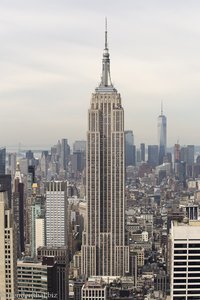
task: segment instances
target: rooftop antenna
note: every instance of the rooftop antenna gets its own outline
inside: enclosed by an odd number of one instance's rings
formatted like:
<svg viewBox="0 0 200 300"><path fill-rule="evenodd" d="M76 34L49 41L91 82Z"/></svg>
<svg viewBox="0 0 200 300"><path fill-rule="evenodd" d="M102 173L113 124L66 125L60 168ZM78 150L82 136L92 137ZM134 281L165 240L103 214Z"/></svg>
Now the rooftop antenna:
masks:
<svg viewBox="0 0 200 300"><path fill-rule="evenodd" d="M107 34L107 16L105 19L105 49L108 49Z"/></svg>
<svg viewBox="0 0 200 300"><path fill-rule="evenodd" d="M163 99L161 102L161 115L163 115Z"/></svg>

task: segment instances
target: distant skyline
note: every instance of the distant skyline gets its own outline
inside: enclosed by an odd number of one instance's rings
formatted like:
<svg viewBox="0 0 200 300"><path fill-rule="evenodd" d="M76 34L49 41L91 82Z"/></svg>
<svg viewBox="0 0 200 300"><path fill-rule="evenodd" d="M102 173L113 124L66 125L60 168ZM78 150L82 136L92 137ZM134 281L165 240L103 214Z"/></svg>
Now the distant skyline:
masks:
<svg viewBox="0 0 200 300"><path fill-rule="evenodd" d="M181 145L193 144L200 145L199 133L200 89L200 2L175 0L163 1L156 0L98 1L86 0L82 1L28 0L2 0L0 4L0 105L0 146L23 145L27 147L35 145L42 146L54 145L61 138L68 138L70 145L76 140L86 139L87 123L87 112L90 105L91 95L100 82L101 70L101 62L104 45L104 26L105 16L108 20L108 39L111 62L111 76L113 84L121 94L125 115L125 130L133 130L136 145L142 142L149 144L157 144L157 119L160 112L160 105L163 100L164 114L167 118L167 145L172 147L178 140Z"/></svg>

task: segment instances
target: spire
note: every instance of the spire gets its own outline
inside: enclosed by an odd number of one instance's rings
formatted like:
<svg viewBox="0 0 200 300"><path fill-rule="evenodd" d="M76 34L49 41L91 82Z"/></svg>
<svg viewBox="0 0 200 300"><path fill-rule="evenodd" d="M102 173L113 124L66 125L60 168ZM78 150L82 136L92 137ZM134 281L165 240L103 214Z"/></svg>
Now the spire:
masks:
<svg viewBox="0 0 200 300"><path fill-rule="evenodd" d="M102 65L102 74L100 87L105 87L112 86L110 75L110 62L108 46L107 33L107 17L105 20L105 46L103 54Z"/></svg>
<svg viewBox="0 0 200 300"><path fill-rule="evenodd" d="M107 18L105 18L105 50L108 50L107 35Z"/></svg>
<svg viewBox="0 0 200 300"><path fill-rule="evenodd" d="M163 114L163 101L161 101L161 117Z"/></svg>

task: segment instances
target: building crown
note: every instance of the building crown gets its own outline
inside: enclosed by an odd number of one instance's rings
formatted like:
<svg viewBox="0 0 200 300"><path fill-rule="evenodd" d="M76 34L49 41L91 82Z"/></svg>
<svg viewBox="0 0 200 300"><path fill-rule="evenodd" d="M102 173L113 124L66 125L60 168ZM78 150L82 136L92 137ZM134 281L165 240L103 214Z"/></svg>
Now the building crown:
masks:
<svg viewBox="0 0 200 300"><path fill-rule="evenodd" d="M96 88L96 92L112 92L117 90L113 87L113 85L111 80L110 69L110 56L108 47L107 28L107 17L105 20L105 45L103 54L102 65L102 73L100 85Z"/></svg>

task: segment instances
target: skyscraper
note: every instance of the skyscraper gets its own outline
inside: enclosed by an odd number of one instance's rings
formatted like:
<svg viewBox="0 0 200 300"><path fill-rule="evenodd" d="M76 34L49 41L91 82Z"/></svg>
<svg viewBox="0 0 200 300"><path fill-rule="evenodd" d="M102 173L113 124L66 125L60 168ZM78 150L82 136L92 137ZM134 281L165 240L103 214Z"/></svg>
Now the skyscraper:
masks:
<svg viewBox="0 0 200 300"><path fill-rule="evenodd" d="M70 147L68 143L68 140L64 138L61 141L61 150L60 165L63 170L66 170L67 169L67 165L69 160L70 152Z"/></svg>
<svg viewBox="0 0 200 300"><path fill-rule="evenodd" d="M0 195L0 299L12 300L16 299L17 286L16 277L17 262L16 243L16 239L15 228L11 211L8 204L7 192L2 192L1 190Z"/></svg>
<svg viewBox="0 0 200 300"><path fill-rule="evenodd" d="M143 143L140 144L141 160L143 162L145 162L145 144Z"/></svg>
<svg viewBox="0 0 200 300"><path fill-rule="evenodd" d="M170 289L171 295L170 299L189 299L200 299L200 275L199 271L200 261L199 257L200 255L200 221L195 221L189 220L188 223L179 223L174 221L172 224L171 233L171 287Z"/></svg>
<svg viewBox="0 0 200 300"><path fill-rule="evenodd" d="M50 181L52 182L47 182L46 187L46 245L49 246L56 247L67 246L67 182L59 181Z"/></svg>
<svg viewBox="0 0 200 300"><path fill-rule="evenodd" d="M4 148L0 148L0 175L4 175L5 173L6 159L6 149Z"/></svg>
<svg viewBox="0 0 200 300"><path fill-rule="evenodd" d="M163 163L163 159L166 153L167 141L167 122L166 117L167 116L163 115L163 108L161 104L161 113L158 118L158 137L159 155L159 164L161 164Z"/></svg>
<svg viewBox="0 0 200 300"><path fill-rule="evenodd" d="M158 147L157 145L148 145L148 162L150 166L155 167L158 165L159 156L159 152Z"/></svg>
<svg viewBox="0 0 200 300"><path fill-rule="evenodd" d="M43 257L42 262L37 262L26 257L23 261L18 260L17 265L17 271L18 293L18 299L43 299L54 300L52 299L59 300L58 296L57 275L57 263L55 257L52 256L48 257Z"/></svg>
<svg viewBox="0 0 200 300"><path fill-rule="evenodd" d="M195 150L194 145L187 145L187 164L189 165L193 165L194 163L194 158Z"/></svg>
<svg viewBox="0 0 200 300"><path fill-rule="evenodd" d="M13 200L13 207L14 219L16 223L17 228L18 248L18 256L22 255L20 254L25 251L24 234L24 216L25 212L24 207L24 183L22 182L22 178L19 163L17 163L16 171L15 173L14 184L13 197L12 202Z"/></svg>
<svg viewBox="0 0 200 300"><path fill-rule="evenodd" d="M174 145L174 163L180 162L180 144L177 142L178 143Z"/></svg>
<svg viewBox="0 0 200 300"><path fill-rule="evenodd" d="M38 259L43 262L43 257L48 257L52 258L52 256L54 257L57 263L57 274L56 278L57 286L57 295L56 299L63 300L69 299L68 292L68 250L66 246L61 246L63 247L39 247L38 250Z"/></svg>
<svg viewBox="0 0 200 300"><path fill-rule="evenodd" d="M131 165L131 166L135 165L135 159L136 161L135 155L134 138L133 132L132 130L128 130L126 131L125 132L125 163L126 167Z"/></svg>
<svg viewBox="0 0 200 300"><path fill-rule="evenodd" d="M68 299L68 237L68 225L67 206L68 202L67 197L67 181L52 181L46 183L46 247L40 247L38 251L38 256L47 256L51 255L55 256L58 264L57 280L58 282L58 299L63 300Z"/></svg>
<svg viewBox="0 0 200 300"><path fill-rule="evenodd" d="M82 256L82 273L87 276L96 275L124 275L128 270L129 248L125 243L124 191L125 183L125 167L124 134L124 111L121 102L121 97L111 82L110 73L110 61L107 40L107 28L105 34L105 47L103 55L102 68L102 75L100 84L92 95L91 104L88 115L87 149L86 160L86 186L87 208L87 218L83 235Z"/></svg>
<svg viewBox="0 0 200 300"><path fill-rule="evenodd" d="M0 173L0 191L7 191L8 197L8 203L10 209L11 207L11 199L12 195L11 186L11 175L7 174L1 175Z"/></svg>

